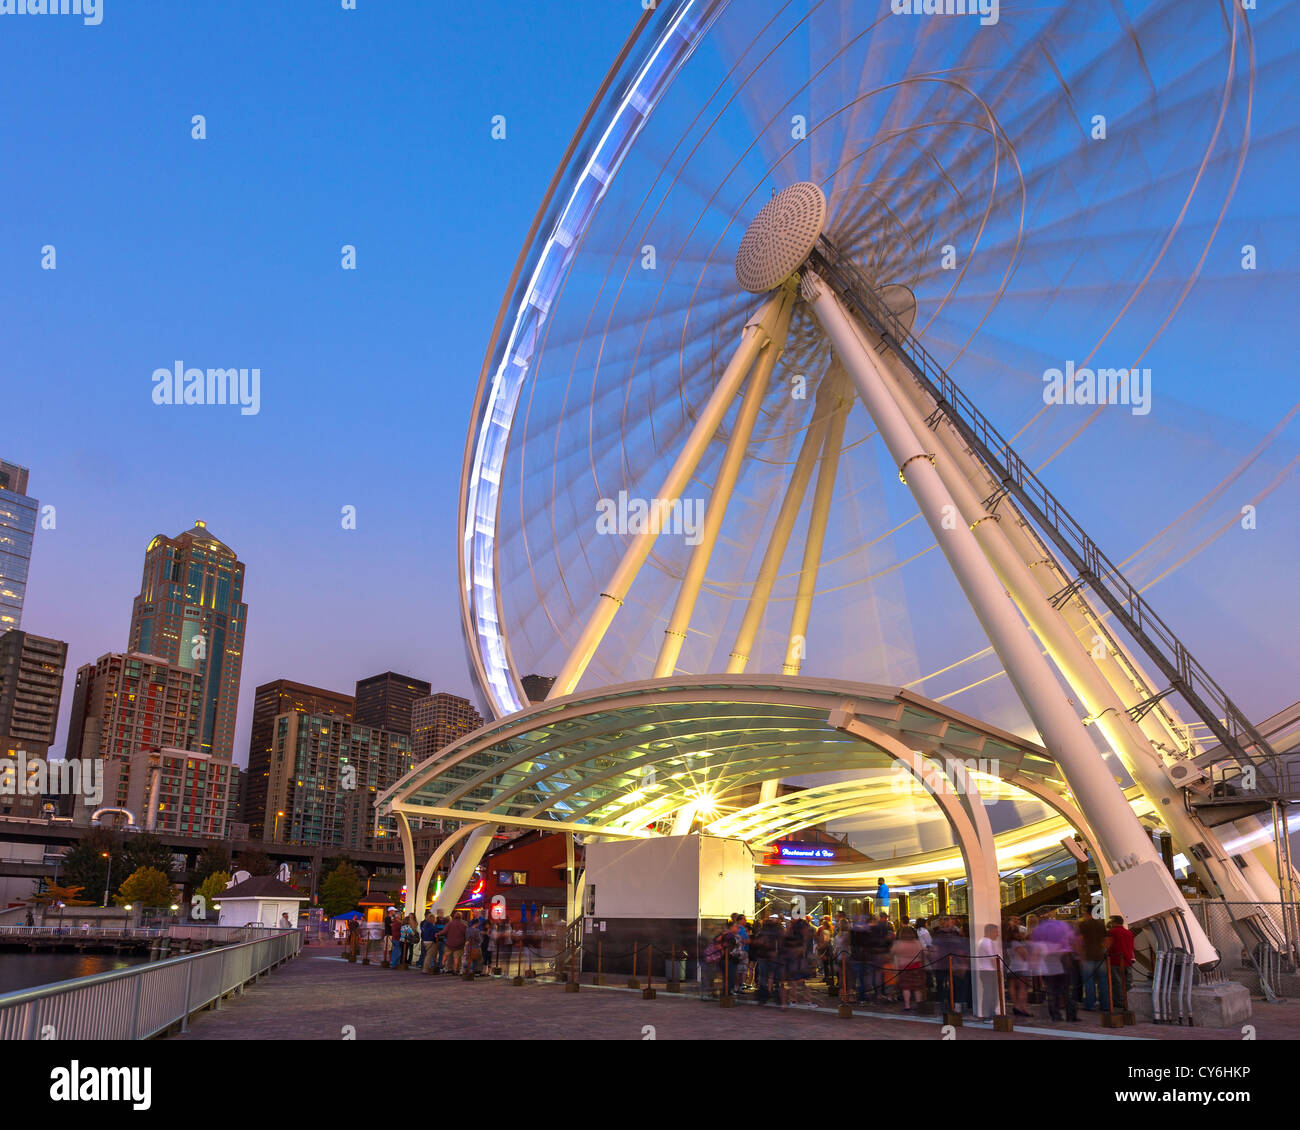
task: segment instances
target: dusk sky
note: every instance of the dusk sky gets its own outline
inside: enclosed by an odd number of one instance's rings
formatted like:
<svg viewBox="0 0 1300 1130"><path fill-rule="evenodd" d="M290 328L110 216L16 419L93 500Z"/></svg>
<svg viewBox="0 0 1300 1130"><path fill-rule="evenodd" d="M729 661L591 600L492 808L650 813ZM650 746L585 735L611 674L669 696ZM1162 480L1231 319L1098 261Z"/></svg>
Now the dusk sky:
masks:
<svg viewBox="0 0 1300 1130"><path fill-rule="evenodd" d="M3 289L3 458L31 469L30 494L56 508L57 529L37 534L23 628L70 642L57 749L63 750L75 668L110 650L123 650L148 541L204 522L245 561L249 613L235 760L245 762L254 686L281 676L350 692L356 678L390 669L430 679L436 689L470 693L455 595L456 497L472 399L496 310L543 191L606 68L640 14L640 4L586 4L581 52L545 5L479 0L471 5L296 2L259 5L108 0L100 27L73 18L5 19L0 44L0 79L7 101L33 112L0 116L0 150L23 189L0 214L0 285ZM175 365L261 368L261 412L246 417L230 406L155 406L151 373ZM507 141L491 139L492 115L507 115ZM357 247L357 271L340 269L342 245ZM206 115L207 140L191 139L192 115ZM57 270L41 270L43 245L56 246ZM342 506L356 506L357 530L342 529Z"/></svg>
<svg viewBox="0 0 1300 1130"><path fill-rule="evenodd" d="M357 678L391 669L470 695L456 592L456 513L461 463L476 385L498 307L540 199L590 99L642 10L637 0L418 2L307 0L268 4L106 0L103 24L89 28L75 18L6 18L0 30L1 147L12 186L0 215L1 458L31 469L29 493L56 510L56 528L38 531L22 628L70 642L57 749L65 742L75 668L124 646L149 539L183 532L200 519L245 562L248 623L234 757L246 761L253 688L279 676L348 692ZM1178 377L1161 386L1160 432L1139 431L1131 416L1109 419L1050 469L1049 481L1118 560L1209 492L1294 406L1295 73L1289 39L1261 34L1252 155L1203 278L1152 358ZM1268 494L1257 535L1221 539L1153 593L1154 603L1255 718L1296 699L1295 478ZM152 373L175 366L260 368L260 410L154 404ZM975 392L1004 395L996 325L971 359ZM1008 303L1007 323L1082 325L1076 309L1047 295L1041 311ZM1261 461L1246 500L1282 472L1298 451L1294 423ZM1149 581L1237 509L1231 497L1142 574ZM1028 370L1063 356L1055 344L1010 339ZM1008 397L987 410L1010 434L1033 413ZM1238 248L1258 242L1263 270L1242 285ZM1250 341L1223 348L1241 318L1253 318ZM355 246L357 270L341 270L342 246ZM490 135L496 114L507 118L506 140ZM44 246L54 246L58 268L42 270ZM343 529L342 509L356 507L356 530ZM207 138L190 136L201 113Z"/></svg>

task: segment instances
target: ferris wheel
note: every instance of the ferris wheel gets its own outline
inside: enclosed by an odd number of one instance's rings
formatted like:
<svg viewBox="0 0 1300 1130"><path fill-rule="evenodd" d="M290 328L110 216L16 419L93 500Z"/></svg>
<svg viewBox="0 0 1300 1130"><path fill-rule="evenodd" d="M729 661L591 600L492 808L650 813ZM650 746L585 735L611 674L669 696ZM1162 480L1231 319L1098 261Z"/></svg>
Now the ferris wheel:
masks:
<svg viewBox="0 0 1300 1130"><path fill-rule="evenodd" d="M822 675L960 695L963 709L1043 737L1134 906L1150 906L1175 944L1208 961L1208 950L1115 782L1110 751L1196 858L1197 870L1273 943L1277 925L1258 907L1291 883L1290 862L1273 877L1253 857L1239 864L1182 799L1208 749L1267 772L1274 751L1124 571L1084 529L1112 523L1116 507L1078 482L1107 480L1096 453L1142 439L1142 498L1186 505L1176 478L1150 473L1177 456L1182 428L1170 415L1151 416L1149 373L1195 283L1215 286L1228 271L1212 253L1251 143L1255 45L1247 15L1236 5L1002 5L998 20L899 14L894 5L825 0L674 0L646 11L592 103L552 183L517 264L485 360L466 449L460 516L460 594L470 660L485 698L499 718L524 707L523 675L554 672L553 698L595 684L695 673Z"/></svg>

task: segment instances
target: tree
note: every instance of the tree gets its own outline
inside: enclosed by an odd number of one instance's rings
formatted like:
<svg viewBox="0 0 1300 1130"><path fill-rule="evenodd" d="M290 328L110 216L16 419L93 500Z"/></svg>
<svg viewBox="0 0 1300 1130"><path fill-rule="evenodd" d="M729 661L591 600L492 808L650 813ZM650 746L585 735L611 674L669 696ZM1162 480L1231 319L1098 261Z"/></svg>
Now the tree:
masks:
<svg viewBox="0 0 1300 1130"><path fill-rule="evenodd" d="M132 872L122 883L114 900L120 907L129 904L133 906L165 907L170 905L173 899L173 889L166 873L153 867L141 867Z"/></svg>
<svg viewBox="0 0 1300 1130"><path fill-rule="evenodd" d="M227 879L232 871L231 855L227 845L223 843L218 843L205 848L199 855L195 867L195 879L201 882L217 872L226 873Z"/></svg>
<svg viewBox="0 0 1300 1130"><path fill-rule="evenodd" d="M231 879L230 874L224 871L216 871L206 877L194 892L195 897L205 899L204 905L209 911L218 900Z"/></svg>
<svg viewBox="0 0 1300 1130"><path fill-rule="evenodd" d="M127 857L117 837L105 828L93 828L65 854L61 871L62 877L67 885L80 887L98 902L108 882L111 894L113 880L120 884L131 872Z"/></svg>
<svg viewBox="0 0 1300 1130"><path fill-rule="evenodd" d="M320 889L320 904L327 918L332 917L355 910L362 893L362 886L356 869L347 862L341 862L323 880Z"/></svg>
<svg viewBox="0 0 1300 1130"><path fill-rule="evenodd" d="M173 851L157 837L147 833L131 834L124 843L124 849L128 865L128 873L144 868L151 868L167 874L173 867Z"/></svg>
<svg viewBox="0 0 1300 1130"><path fill-rule="evenodd" d="M46 885L44 889L33 896L29 901L48 906L54 906L60 904L67 906L86 906L95 905L94 900L79 897L84 889L79 886L60 886L52 883Z"/></svg>
<svg viewBox="0 0 1300 1130"><path fill-rule="evenodd" d="M262 850L255 849L246 849L241 852L235 867L239 870L245 870L252 876L263 876L272 874L275 870L275 864Z"/></svg>

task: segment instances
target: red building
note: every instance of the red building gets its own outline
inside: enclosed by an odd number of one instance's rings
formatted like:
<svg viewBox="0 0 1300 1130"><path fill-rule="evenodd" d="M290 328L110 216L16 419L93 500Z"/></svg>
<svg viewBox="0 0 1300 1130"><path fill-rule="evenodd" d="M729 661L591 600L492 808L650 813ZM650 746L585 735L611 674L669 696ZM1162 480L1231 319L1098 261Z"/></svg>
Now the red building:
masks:
<svg viewBox="0 0 1300 1130"><path fill-rule="evenodd" d="M536 904L539 910L544 907L565 907L567 899L566 846L564 834L530 831L490 851L484 858L478 871L483 883L479 896L467 904L476 908L488 906L495 895L504 895L509 920L519 921L522 906ZM575 867L582 867L582 846L575 846Z"/></svg>

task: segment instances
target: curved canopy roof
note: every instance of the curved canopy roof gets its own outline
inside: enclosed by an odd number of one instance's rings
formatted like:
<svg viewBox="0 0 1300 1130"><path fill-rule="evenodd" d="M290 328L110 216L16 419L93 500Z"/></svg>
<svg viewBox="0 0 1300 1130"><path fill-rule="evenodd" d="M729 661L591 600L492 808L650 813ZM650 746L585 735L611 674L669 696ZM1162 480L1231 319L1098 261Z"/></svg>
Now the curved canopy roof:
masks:
<svg viewBox="0 0 1300 1130"><path fill-rule="evenodd" d="M815 823L890 803L889 789L863 780L836 780L756 802L757 784L784 778L853 772L863 776L893 766L900 747L928 758L987 759L997 776L1064 811L1072 808L1056 766L1042 747L899 688L818 679L711 675L623 684L548 701L484 726L419 765L377 799L379 811L627 838L660 834L672 816L690 808L697 827L760 845Z"/></svg>

